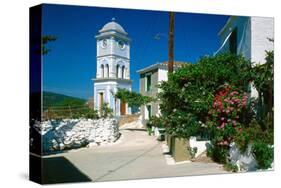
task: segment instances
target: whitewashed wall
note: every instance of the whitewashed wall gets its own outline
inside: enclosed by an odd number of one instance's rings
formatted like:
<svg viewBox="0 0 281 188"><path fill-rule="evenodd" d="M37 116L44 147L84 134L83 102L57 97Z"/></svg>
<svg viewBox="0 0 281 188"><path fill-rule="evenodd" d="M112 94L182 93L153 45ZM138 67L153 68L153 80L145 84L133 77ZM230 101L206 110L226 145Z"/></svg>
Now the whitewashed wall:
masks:
<svg viewBox="0 0 281 188"><path fill-rule="evenodd" d="M259 17L251 17L251 29L252 33L251 38L251 61L257 63L265 63L265 54L266 56L265 50L273 50L275 45L266 38L274 38L274 20L273 18Z"/></svg>

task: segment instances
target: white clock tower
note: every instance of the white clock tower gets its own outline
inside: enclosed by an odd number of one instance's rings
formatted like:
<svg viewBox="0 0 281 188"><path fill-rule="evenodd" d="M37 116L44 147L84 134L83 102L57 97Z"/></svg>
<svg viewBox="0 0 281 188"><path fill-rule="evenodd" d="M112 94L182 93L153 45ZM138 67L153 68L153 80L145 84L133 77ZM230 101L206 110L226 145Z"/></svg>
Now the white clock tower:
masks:
<svg viewBox="0 0 281 188"><path fill-rule="evenodd" d="M103 27L96 36L97 44L96 78L92 80L94 80L94 101L95 109L100 110L102 105L106 102L113 111L114 115L118 116L132 113L131 110L126 103L114 98L113 93L117 93L117 88L124 88L131 91L132 82L130 79L130 39L127 32L116 22L113 17L112 21L104 25Z"/></svg>

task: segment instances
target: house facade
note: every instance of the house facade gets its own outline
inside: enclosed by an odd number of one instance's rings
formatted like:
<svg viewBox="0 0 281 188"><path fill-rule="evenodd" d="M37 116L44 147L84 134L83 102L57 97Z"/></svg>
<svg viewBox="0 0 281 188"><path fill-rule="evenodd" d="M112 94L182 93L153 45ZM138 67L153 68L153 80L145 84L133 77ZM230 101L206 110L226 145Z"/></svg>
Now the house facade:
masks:
<svg viewBox="0 0 281 188"><path fill-rule="evenodd" d="M164 62L160 63L157 63L137 71L140 75L140 93L145 96L156 97L160 90L157 86L159 84L163 81L167 81L168 79L168 62ZM145 125L147 121L152 117L150 116L159 116L161 113L159 105L160 105L160 101L156 101L150 103L146 105L141 106L140 110L142 117L142 123ZM182 62L174 62L174 70L175 70L187 64L188 63Z"/></svg>
<svg viewBox="0 0 281 188"><path fill-rule="evenodd" d="M114 97L114 94L117 92L118 88L123 88L131 91L132 83L130 79L130 43L131 39L128 37L128 33L123 29L123 27L116 22L114 18L112 21L104 25L103 27L95 37L97 41L96 42L97 49L96 66L96 77L97 78L93 79L94 83L94 108L99 111L100 111L104 103L108 104L108 107L112 109L114 115L118 116L123 115L130 114L131 110L126 103L119 100Z"/></svg>
<svg viewBox="0 0 281 188"><path fill-rule="evenodd" d="M255 63L261 63L261 64L265 62L265 54L266 56L265 50L273 50L274 46L273 43L268 40L268 38L273 39L274 37L274 19L267 17L251 17L235 16L231 16L223 27L218 34L220 38L221 42L221 46L216 53L231 52L235 54L241 54L252 62Z"/></svg>
<svg viewBox="0 0 281 188"><path fill-rule="evenodd" d="M251 17L235 16L231 16L223 27L218 34L220 38L221 42L221 46L215 54L229 52L239 55L242 55L253 63L253 65L257 64L261 64L265 63L266 51L274 50L274 44L268 39L274 39L274 19L269 17ZM258 93L254 87L251 87L251 97L257 97Z"/></svg>

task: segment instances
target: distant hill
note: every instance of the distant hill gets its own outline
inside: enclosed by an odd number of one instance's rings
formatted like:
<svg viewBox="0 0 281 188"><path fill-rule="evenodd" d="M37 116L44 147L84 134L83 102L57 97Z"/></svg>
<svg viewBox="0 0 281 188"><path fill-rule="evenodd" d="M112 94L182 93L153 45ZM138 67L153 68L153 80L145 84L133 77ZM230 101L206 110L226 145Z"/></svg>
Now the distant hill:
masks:
<svg viewBox="0 0 281 188"><path fill-rule="evenodd" d="M44 110L50 107L55 107L53 108L60 107L69 107L67 106L74 107L81 106L85 105L86 101L85 99L78 98L65 95L51 92L44 91L43 94L43 108Z"/></svg>

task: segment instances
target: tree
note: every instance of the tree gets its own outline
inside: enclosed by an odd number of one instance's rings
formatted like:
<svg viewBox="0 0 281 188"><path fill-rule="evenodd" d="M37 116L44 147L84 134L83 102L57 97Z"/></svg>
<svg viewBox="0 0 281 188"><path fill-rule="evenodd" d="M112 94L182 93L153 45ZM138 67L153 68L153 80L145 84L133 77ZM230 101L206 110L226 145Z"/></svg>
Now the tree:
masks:
<svg viewBox="0 0 281 188"><path fill-rule="evenodd" d="M273 101L274 95L273 97L274 91L274 86L273 88L274 83L273 79L274 75L274 51L266 51L266 59L265 57L266 62L264 64L260 64L253 67L254 76L253 83L258 92L258 112L257 117L260 119L266 118L264 117L269 116L273 119L273 109L274 105Z"/></svg>
<svg viewBox="0 0 281 188"><path fill-rule="evenodd" d="M152 102L157 99L155 99L153 98L148 96L144 96L139 93L127 90L128 89L118 88L118 91L114 95L116 98L122 100L120 101L124 101L129 104L127 105L130 107L139 107L148 103Z"/></svg>
<svg viewBox="0 0 281 188"><path fill-rule="evenodd" d="M162 82L160 86L161 92L158 94L161 101L160 107L163 118L166 116L168 132L171 132L175 135L182 137L186 137L197 134L206 134L204 133L199 133L196 131L206 130L202 128L209 120L210 116L209 112L213 105L214 97L218 90L226 84L234 86L243 93L249 91L249 84L252 79L251 67L251 63L242 57L231 54L222 54L212 57L205 56L199 60L198 63L189 65L177 70L174 74L169 74L169 78L168 81Z"/></svg>
<svg viewBox="0 0 281 188"><path fill-rule="evenodd" d="M53 35L46 35L42 37L42 46L41 53L44 55L48 54L51 50L51 49L46 48L46 44L49 42L52 42L57 40L57 37Z"/></svg>

